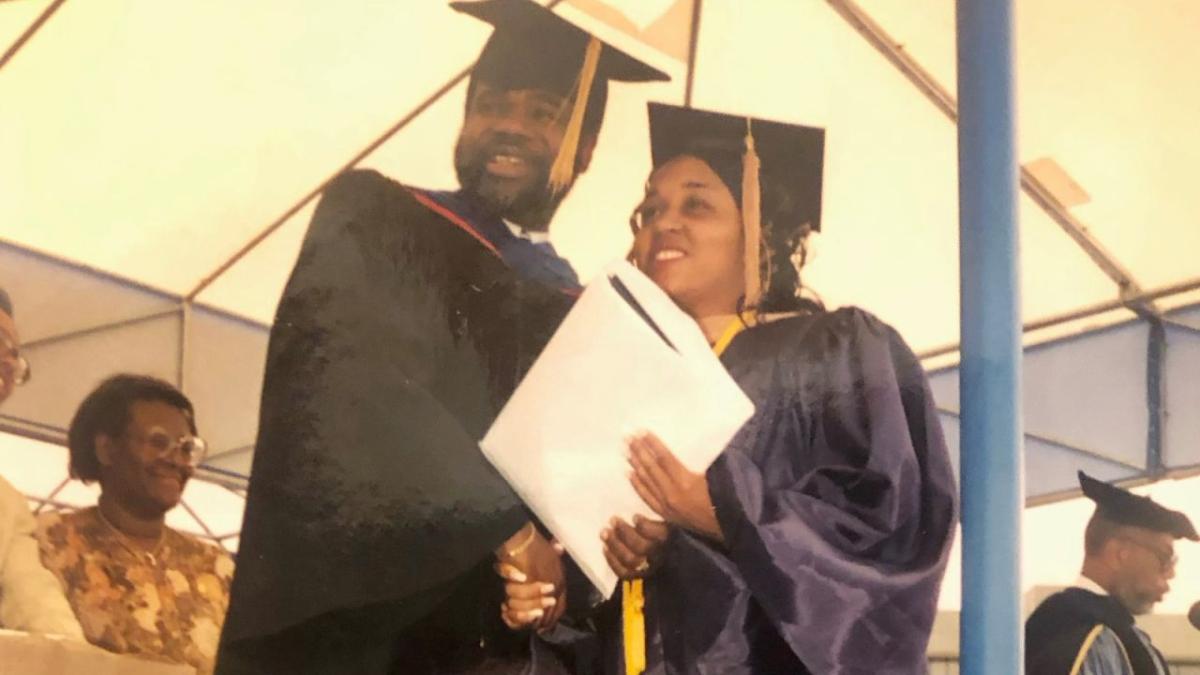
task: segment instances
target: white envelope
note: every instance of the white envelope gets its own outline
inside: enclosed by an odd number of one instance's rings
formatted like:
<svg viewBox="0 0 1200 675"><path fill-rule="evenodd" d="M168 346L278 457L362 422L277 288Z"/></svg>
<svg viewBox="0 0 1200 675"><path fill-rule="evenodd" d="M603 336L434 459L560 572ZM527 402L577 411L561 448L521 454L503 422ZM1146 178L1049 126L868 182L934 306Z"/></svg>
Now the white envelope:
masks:
<svg viewBox="0 0 1200 675"><path fill-rule="evenodd" d="M614 514L628 520L635 514L658 518L629 485L626 437L638 430L654 431L691 471L704 472L753 413L753 405L726 372L694 320L678 308L653 282L624 261L609 266L586 289L481 442L484 454L562 544L597 588L608 598L615 589L617 578L604 558L600 533Z"/></svg>

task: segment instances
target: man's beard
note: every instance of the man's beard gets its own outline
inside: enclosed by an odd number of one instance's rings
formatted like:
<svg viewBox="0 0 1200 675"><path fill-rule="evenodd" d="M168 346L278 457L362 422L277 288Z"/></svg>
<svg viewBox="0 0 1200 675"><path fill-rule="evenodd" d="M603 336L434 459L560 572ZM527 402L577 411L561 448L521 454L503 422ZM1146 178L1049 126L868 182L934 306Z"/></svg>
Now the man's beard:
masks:
<svg viewBox="0 0 1200 675"><path fill-rule="evenodd" d="M540 158L525 157L531 168L530 174L520 179L509 179L490 175L486 169L487 158L492 154L492 147L487 144L468 146L460 141L455 149L454 163L458 180L463 192L470 196L480 208L490 215L508 219L530 228L544 227L565 194L554 195L549 187L549 164Z"/></svg>
<svg viewBox="0 0 1200 675"><path fill-rule="evenodd" d="M1141 592L1134 588L1118 588L1114 590L1113 594L1130 613L1136 616L1150 613L1158 600L1148 593Z"/></svg>

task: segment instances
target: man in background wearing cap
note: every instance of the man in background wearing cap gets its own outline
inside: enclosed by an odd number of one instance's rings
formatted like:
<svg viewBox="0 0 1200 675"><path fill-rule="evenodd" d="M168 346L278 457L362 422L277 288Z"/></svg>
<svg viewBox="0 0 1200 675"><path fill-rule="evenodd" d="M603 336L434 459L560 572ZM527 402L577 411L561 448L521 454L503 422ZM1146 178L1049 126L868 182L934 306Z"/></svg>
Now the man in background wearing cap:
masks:
<svg viewBox="0 0 1200 675"><path fill-rule="evenodd" d="M34 532L36 527L24 496L0 476L0 628L30 632L64 635L83 640L83 633L56 577L41 564ZM28 379L29 365L19 353L19 338L13 318L13 307L9 295L0 287L0 405L12 394L14 387Z"/></svg>
<svg viewBox="0 0 1200 675"><path fill-rule="evenodd" d="M597 138L609 79L640 81L666 78L663 74L608 46L529 0L492 0L453 6L496 27L471 74L463 124L454 154L461 190L442 194L401 185L373 172L355 171L333 180L324 193L277 311L268 352L259 431L232 595L217 673L516 673L542 643L506 629L499 619L504 588L492 569L498 558L562 589L562 562L519 500L481 454L477 443L564 315L578 287L576 276L545 239L550 218L580 172L586 170ZM546 609L547 621L563 610L560 602Z"/></svg>
<svg viewBox="0 0 1200 675"><path fill-rule="evenodd" d="M1166 593L1175 568L1174 541L1179 538L1200 539L1186 515L1163 507L1149 499L1101 482L1079 473L1083 493L1098 505L1085 530L1085 557L1081 576L1075 586L1045 599L1026 622L1026 675L1168 675L1165 658L1152 645L1149 636L1135 625L1133 616L1147 613Z"/></svg>

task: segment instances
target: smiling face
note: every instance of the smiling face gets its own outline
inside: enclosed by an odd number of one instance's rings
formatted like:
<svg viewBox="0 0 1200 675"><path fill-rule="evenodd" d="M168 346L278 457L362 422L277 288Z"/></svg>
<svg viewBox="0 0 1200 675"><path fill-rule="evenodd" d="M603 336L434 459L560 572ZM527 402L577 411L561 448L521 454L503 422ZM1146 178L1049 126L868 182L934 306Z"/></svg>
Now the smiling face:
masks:
<svg viewBox="0 0 1200 675"><path fill-rule="evenodd" d="M562 144L569 110L568 101L559 95L539 89L504 90L479 80L472 85L463 125L455 150L455 167L461 187L490 212L531 228L545 227L554 208L565 194L553 195L548 186L550 170ZM586 169L595 140L593 135L581 138L576 164L576 174Z"/></svg>
<svg viewBox="0 0 1200 675"><path fill-rule="evenodd" d="M682 308L695 318L734 313L744 292L743 230L739 208L732 193L707 163L691 155L683 155L664 164L651 175L644 200L634 213L637 226L632 254L635 264L656 283Z"/></svg>
<svg viewBox="0 0 1200 675"><path fill-rule="evenodd" d="M183 410L161 401L135 401L130 407L128 424L120 437L112 438L104 434L97 434L96 450L101 466L101 484L104 492L113 497L129 511L148 517L159 517L179 504L184 487L194 471L178 451L171 451L164 458L153 448L153 437L165 435L172 440L192 434L192 428Z"/></svg>

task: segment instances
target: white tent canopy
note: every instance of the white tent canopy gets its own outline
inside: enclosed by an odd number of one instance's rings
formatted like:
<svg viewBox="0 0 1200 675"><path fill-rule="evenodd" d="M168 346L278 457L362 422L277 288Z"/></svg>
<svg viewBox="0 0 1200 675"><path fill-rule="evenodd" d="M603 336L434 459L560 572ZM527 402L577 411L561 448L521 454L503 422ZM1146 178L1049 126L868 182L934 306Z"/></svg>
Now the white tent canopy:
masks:
<svg viewBox="0 0 1200 675"><path fill-rule="evenodd" d="M79 399L103 376L126 369L177 380L197 404L199 424L218 452L207 476L238 487L250 469L268 325L322 185L345 166L367 167L424 187L453 188L451 150L461 119L466 73L488 30L439 2L207 2L0 0L0 171L0 282L12 293L35 376L5 407L0 425L22 435L58 441ZM1025 191L1020 202L1023 311L1030 345L1046 342L1026 358L1027 493L1053 496L1071 489L1075 467L1115 480L1188 471L1200 464L1200 421L1188 413L1200 405L1199 193L1187 177L1200 158L1199 4L1182 0L1130 4L1121 0L1024 0L1018 3L1018 128ZM857 303L895 325L936 372L933 381L952 442L956 443L957 377L953 368L959 321L953 0L560 0L554 9L674 75L673 83L614 87L596 158L560 211L551 230L555 242L585 278L628 246L626 222L650 166L644 102L656 99L828 128L823 228L804 279L831 306Z"/></svg>

